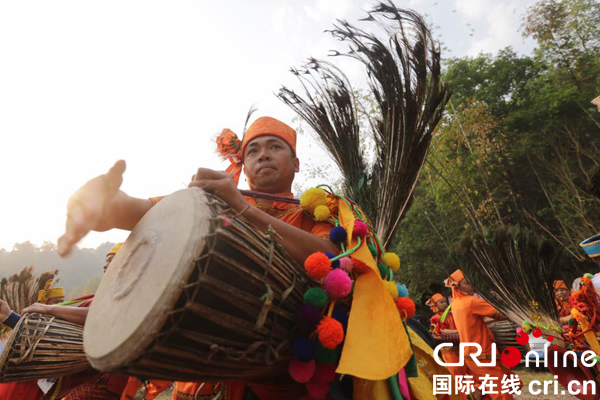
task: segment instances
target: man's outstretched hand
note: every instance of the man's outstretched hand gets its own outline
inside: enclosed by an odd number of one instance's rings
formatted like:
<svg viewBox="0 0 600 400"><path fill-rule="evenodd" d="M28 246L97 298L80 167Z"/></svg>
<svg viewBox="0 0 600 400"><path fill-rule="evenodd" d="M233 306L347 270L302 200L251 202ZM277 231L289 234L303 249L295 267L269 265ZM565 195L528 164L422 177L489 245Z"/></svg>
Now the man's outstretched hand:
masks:
<svg viewBox="0 0 600 400"><path fill-rule="evenodd" d="M61 257L68 255L76 243L92 230L97 231L105 231L115 227L118 214L116 207L120 196L127 196L119 190L123 181L123 174L126 168L125 160L118 160L107 173L92 179L79 188L69 199L67 207L67 217L65 233L58 239L58 252Z"/></svg>

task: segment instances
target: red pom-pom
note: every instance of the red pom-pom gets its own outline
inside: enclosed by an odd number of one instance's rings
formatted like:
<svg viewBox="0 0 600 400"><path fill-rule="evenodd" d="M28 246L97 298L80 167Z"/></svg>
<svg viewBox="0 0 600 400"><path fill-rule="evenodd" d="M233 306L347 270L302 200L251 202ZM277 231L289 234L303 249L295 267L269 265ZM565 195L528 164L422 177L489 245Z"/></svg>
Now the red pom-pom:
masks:
<svg viewBox="0 0 600 400"><path fill-rule="evenodd" d="M292 378L296 381L300 383L305 383L311 380L315 372L316 364L314 360L306 363L301 362L294 358L290 363L289 368L289 373Z"/></svg>
<svg viewBox="0 0 600 400"><path fill-rule="evenodd" d="M321 252L317 252L310 255L305 261L304 265L307 272L314 280L320 280L326 276L331 270L331 262L328 256Z"/></svg>
<svg viewBox="0 0 600 400"><path fill-rule="evenodd" d="M320 342L325 348L330 349L335 349L343 341L344 337L344 332L342 324L338 321L330 317L325 316L321 321L318 326L316 331Z"/></svg>
<svg viewBox="0 0 600 400"><path fill-rule="evenodd" d="M336 374L335 372L337 368L337 364L317 364L313 377L313 381L328 382L333 382L336 378Z"/></svg>
<svg viewBox="0 0 600 400"><path fill-rule="evenodd" d="M353 257L352 262L353 268L352 268L354 272L358 273L360 275L366 273L370 268L368 265L361 261Z"/></svg>
<svg viewBox="0 0 600 400"><path fill-rule="evenodd" d="M354 238L359 237L363 238L367 236L368 234L368 226L363 222L358 220L354 222L353 232L353 236Z"/></svg>
<svg viewBox="0 0 600 400"><path fill-rule="evenodd" d="M414 301L407 297L399 297L394 301L402 318L406 320L413 317L416 312L416 307Z"/></svg>
<svg viewBox="0 0 600 400"><path fill-rule="evenodd" d="M352 281L345 271L339 269L335 269L328 274L325 278L323 282L323 288L332 299L336 299L345 297L351 292L352 288Z"/></svg>
<svg viewBox="0 0 600 400"><path fill-rule="evenodd" d="M311 381L306 384L307 391L310 397L314 399L324 399L327 394L329 390L330 383L326 382L318 381Z"/></svg>

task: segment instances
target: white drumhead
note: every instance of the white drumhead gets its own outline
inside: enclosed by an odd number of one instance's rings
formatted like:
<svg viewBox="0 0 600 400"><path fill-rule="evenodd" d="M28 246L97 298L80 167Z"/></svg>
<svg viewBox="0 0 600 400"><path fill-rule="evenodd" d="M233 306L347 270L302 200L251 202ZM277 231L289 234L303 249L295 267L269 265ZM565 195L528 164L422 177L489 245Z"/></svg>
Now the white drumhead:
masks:
<svg viewBox="0 0 600 400"><path fill-rule="evenodd" d="M209 231L209 220L211 213L204 193L201 189L191 188L173 193L162 200L148 212L136 226L119 252L114 258L102 280L89 311L84 330L84 348L91 365L100 371L109 371L137 359L152 340L152 335L158 332L165 323L168 312L172 310L194 267L194 258L201 253L205 245L205 238Z"/></svg>

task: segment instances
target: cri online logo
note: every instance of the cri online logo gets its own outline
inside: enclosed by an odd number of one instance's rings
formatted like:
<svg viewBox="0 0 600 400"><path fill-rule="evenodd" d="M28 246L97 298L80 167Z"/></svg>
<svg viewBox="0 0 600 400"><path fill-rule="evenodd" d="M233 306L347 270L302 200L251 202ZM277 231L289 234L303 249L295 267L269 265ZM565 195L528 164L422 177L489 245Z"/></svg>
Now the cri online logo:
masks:
<svg viewBox="0 0 600 400"><path fill-rule="evenodd" d="M439 359L439 352L441 348L454 346L450 343L443 343L435 347L434 354L434 358L438 364L445 366L464 366L464 349L467 347L475 347L477 352L470 352L471 359L475 362L477 366L483 367L496 365L496 344L492 342L492 354L491 361L487 363L481 362L477 357L481 354L482 350L479 343L460 343L460 357L459 362L453 363L447 363ZM516 366L520 363L522 356L520 351L515 346L509 346L502 351L501 358L502 363L509 368L512 368ZM521 331L516 334L516 340L519 345L526 345L529 341L529 335L525 332ZM532 332L533 337L539 338L542 334L540 328L535 328ZM554 336L548 335L547 339L550 343L554 340ZM554 349L558 349L558 345L554 345Z"/></svg>

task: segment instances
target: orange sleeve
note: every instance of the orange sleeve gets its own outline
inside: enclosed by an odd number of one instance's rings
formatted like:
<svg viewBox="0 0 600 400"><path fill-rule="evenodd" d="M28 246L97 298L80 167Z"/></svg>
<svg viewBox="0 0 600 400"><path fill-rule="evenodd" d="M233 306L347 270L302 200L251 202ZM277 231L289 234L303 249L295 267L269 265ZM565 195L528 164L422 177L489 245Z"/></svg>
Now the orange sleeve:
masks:
<svg viewBox="0 0 600 400"><path fill-rule="evenodd" d="M326 222L315 222L314 226L313 227L310 232L314 235L321 237L321 238L329 240L329 235L332 228L332 225Z"/></svg>
<svg viewBox="0 0 600 400"><path fill-rule="evenodd" d="M499 313L494 307L484 300L479 298L473 297L471 303L471 310L472 314L484 317L496 318Z"/></svg>

